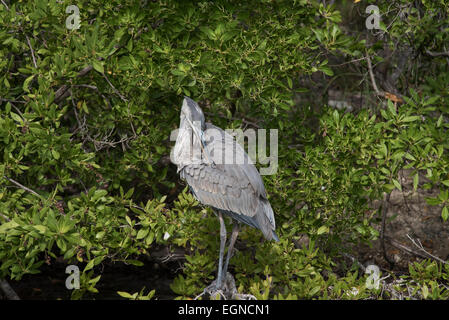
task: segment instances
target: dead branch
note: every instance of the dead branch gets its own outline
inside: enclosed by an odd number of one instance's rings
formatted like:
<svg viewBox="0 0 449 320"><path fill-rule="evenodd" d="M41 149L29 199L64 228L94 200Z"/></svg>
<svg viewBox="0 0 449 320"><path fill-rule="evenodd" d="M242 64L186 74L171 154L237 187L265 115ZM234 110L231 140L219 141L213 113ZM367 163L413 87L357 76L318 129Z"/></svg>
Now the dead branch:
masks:
<svg viewBox="0 0 449 320"><path fill-rule="evenodd" d="M421 258L426 258L428 257L424 255L407 247L403 245L397 241L390 237L386 236L385 239L394 247L409 254L417 256Z"/></svg>
<svg viewBox="0 0 449 320"><path fill-rule="evenodd" d="M5 0L1 0L2 4L5 6L8 11L10 10L8 6L4 1Z"/></svg>
<svg viewBox="0 0 449 320"><path fill-rule="evenodd" d="M107 82L115 92L123 101L127 103L128 101L119 91L116 87L112 84L104 73L102 73L102 75L105 79Z"/></svg>
<svg viewBox="0 0 449 320"><path fill-rule="evenodd" d="M13 179L10 178L5 175L3 177L7 180L14 184L20 188L35 195L40 198L42 197L38 194L38 193L31 189L21 184Z"/></svg>
<svg viewBox="0 0 449 320"><path fill-rule="evenodd" d="M449 57L449 51L441 52L434 52L427 50L426 49L426 54L427 54L433 57L437 57L442 56Z"/></svg>
<svg viewBox="0 0 449 320"><path fill-rule="evenodd" d="M70 90L69 92L70 86L65 84L66 85L62 85L55 93L54 103L58 104L60 102L65 98L66 98L71 95L71 94ZM93 67L94 66L90 65L81 70L77 75L77 77L82 77L89 73L93 68Z"/></svg>
<svg viewBox="0 0 449 320"><path fill-rule="evenodd" d="M372 66L370 57L367 53L366 57L367 65L368 65L368 69L372 85L374 90L378 96L384 96L384 94L380 92L377 86L376 81L374 75Z"/></svg>
<svg viewBox="0 0 449 320"><path fill-rule="evenodd" d="M445 261L440 258L429 253L429 252L425 250L419 239L416 239L416 241L409 236L409 234L407 234L407 236L415 246L427 256L435 260L444 264L449 264L449 263Z"/></svg>
<svg viewBox="0 0 449 320"><path fill-rule="evenodd" d="M25 35L28 45L31 51L33 63L36 69L38 68L37 65L37 64L33 48L32 47L28 36L26 35Z"/></svg>

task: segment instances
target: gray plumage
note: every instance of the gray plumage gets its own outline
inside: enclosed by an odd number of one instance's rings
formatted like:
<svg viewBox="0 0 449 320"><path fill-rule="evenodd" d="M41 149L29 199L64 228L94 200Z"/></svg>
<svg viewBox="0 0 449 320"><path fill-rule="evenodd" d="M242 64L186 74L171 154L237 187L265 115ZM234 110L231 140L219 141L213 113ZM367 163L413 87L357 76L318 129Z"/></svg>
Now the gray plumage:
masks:
<svg viewBox="0 0 449 320"><path fill-rule="evenodd" d="M182 107L180 129L175 147L175 159L180 177L186 181L190 187L192 192L199 202L224 212L233 218L250 226L260 229L267 240L278 239L274 231L275 227L274 213L268 200L261 176L244 150L235 140L232 136L220 128L205 122L203 113L199 106L192 99L185 97ZM244 164L236 164L232 157L243 159ZM218 163L208 163L208 155L213 160L223 160ZM235 153L226 153L224 148L231 148ZM197 155L193 152L186 152L186 150L197 151ZM221 147L221 153L216 151ZM191 123L196 128L191 128ZM193 130L197 130L197 136ZM204 151L209 153L204 155Z"/></svg>
<svg viewBox="0 0 449 320"><path fill-rule="evenodd" d="M261 176L242 147L237 143L233 137L223 130L209 123L205 123L204 114L196 102L185 96L181 110L179 131L171 159L177 166L180 177L186 181L196 199L200 202L213 208L217 211L220 222L220 249L218 273L216 286L219 290L222 286L223 273L226 278L227 268L233 247L238 234L238 224L234 223L226 261L223 268L224 247L226 240L226 230L222 215L223 213L238 221L261 230L266 239L279 241L275 231L275 223L274 214L267 196Z"/></svg>

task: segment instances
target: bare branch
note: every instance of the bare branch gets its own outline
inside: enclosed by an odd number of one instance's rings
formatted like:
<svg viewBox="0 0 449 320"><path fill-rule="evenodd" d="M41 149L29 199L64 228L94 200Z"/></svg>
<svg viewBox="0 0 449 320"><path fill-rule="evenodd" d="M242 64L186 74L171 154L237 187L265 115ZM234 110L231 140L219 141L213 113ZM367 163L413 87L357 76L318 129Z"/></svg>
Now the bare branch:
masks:
<svg viewBox="0 0 449 320"><path fill-rule="evenodd" d="M4 1L5 0L1 0L2 4L5 6L8 11L10 10L8 6Z"/></svg>
<svg viewBox="0 0 449 320"><path fill-rule="evenodd" d="M385 236L385 239L389 241L389 242L392 246L405 252L422 258L428 258L425 255L415 251L403 245L397 241L389 237Z"/></svg>
<svg viewBox="0 0 449 320"><path fill-rule="evenodd" d="M431 55L429 56L435 57L444 56L449 57L449 51L443 52L432 52L428 50L426 50L426 54Z"/></svg>
<svg viewBox="0 0 449 320"><path fill-rule="evenodd" d="M34 65L37 70L38 67L36 61L36 60L33 48L32 47L28 36L26 35L25 35L28 45L31 51L33 62Z"/></svg>
<svg viewBox="0 0 449 320"><path fill-rule="evenodd" d="M108 83L113 89L118 96L125 102L128 102L128 100L120 93L118 89L116 89L116 87L112 84L104 73L102 73L102 75Z"/></svg>
<svg viewBox="0 0 449 320"><path fill-rule="evenodd" d="M431 254L425 250L419 239L416 240L416 241L413 239L407 234L407 236L416 247L423 252L424 252L424 254L431 258L440 262L444 264L449 264L449 263L445 261L438 257Z"/></svg>
<svg viewBox="0 0 449 320"><path fill-rule="evenodd" d="M5 175L3 177L7 180L14 184L20 188L35 195L40 198L42 197L38 194L38 193L31 189L21 184L13 179L10 178Z"/></svg>

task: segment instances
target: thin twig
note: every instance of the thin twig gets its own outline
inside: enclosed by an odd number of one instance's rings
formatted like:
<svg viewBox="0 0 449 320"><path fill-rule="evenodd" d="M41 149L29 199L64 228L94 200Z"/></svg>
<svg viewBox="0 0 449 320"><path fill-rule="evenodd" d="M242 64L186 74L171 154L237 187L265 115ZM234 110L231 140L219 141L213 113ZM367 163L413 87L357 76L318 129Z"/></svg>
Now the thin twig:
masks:
<svg viewBox="0 0 449 320"><path fill-rule="evenodd" d="M2 4L5 6L8 11L10 10L8 6L4 1L5 0L1 0Z"/></svg>
<svg viewBox="0 0 449 320"><path fill-rule="evenodd" d="M368 69L371 81L373 88L378 96L383 96L383 94L381 94L377 86L373 72L373 70L370 57L367 53L366 57L367 65L368 65Z"/></svg>
<svg viewBox="0 0 449 320"><path fill-rule="evenodd" d="M34 51L32 47L28 36L26 35L25 35L28 45L31 51L33 62L34 65L36 69L38 68L37 65L35 56Z"/></svg>
<svg viewBox="0 0 449 320"><path fill-rule="evenodd" d="M365 266L361 263L353 256L349 254L345 253L343 253L344 256L350 259L353 263L357 264L357 265L365 274L366 270Z"/></svg>
<svg viewBox="0 0 449 320"><path fill-rule="evenodd" d="M443 52L432 52L428 50L426 50L426 53L431 56L434 57L444 56L449 57L449 51Z"/></svg>
<svg viewBox="0 0 449 320"><path fill-rule="evenodd" d="M0 101L5 102L16 103L20 103L25 104L28 103L24 101L14 100L2 98L0 96Z"/></svg>
<svg viewBox="0 0 449 320"><path fill-rule="evenodd" d="M408 235L410 234L407 234L407 236L416 247L423 252L424 252L424 254L433 259L445 264L449 264L449 263L445 261L438 257L431 254L425 250L419 239L417 239L417 242Z"/></svg>
<svg viewBox="0 0 449 320"><path fill-rule="evenodd" d="M428 258L425 255L415 251L403 245L397 241L387 236L385 238L392 246L405 252L419 257L422 258Z"/></svg>
<svg viewBox="0 0 449 320"><path fill-rule="evenodd" d="M35 195L40 198L42 197L38 194L38 193L31 189L21 184L13 179L10 178L5 175L3 177L7 180L24 190L29 192Z"/></svg>
<svg viewBox="0 0 449 320"><path fill-rule="evenodd" d="M124 102L128 102L128 100L120 93L118 89L116 89L116 87L112 84L104 73L102 73L102 75L106 80L108 83L113 89L116 93Z"/></svg>

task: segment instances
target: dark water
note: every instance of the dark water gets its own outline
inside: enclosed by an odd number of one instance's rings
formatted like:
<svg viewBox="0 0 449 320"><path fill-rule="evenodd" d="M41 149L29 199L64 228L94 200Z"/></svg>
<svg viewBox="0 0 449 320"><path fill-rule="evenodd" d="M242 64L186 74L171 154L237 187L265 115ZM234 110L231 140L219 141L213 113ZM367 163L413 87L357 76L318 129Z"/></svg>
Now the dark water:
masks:
<svg viewBox="0 0 449 320"><path fill-rule="evenodd" d="M100 293L86 293L82 299L110 300L111 299L124 299L115 292L120 291L124 291L132 294L140 291L145 286L144 295L155 288L155 295L153 298L163 300L176 298L176 294L171 291L170 285L176 275L175 271L179 266L173 266L161 265L155 262L147 261L142 267L138 267L121 263L104 263L94 268L94 277L101 274L101 278L96 287ZM55 300L59 299L66 300L71 298L71 291L66 288L65 283L66 279L69 275L64 272L68 264L55 262L50 265L42 265L40 274L26 275L19 281L7 280L22 300ZM84 266L80 266L81 271Z"/></svg>

